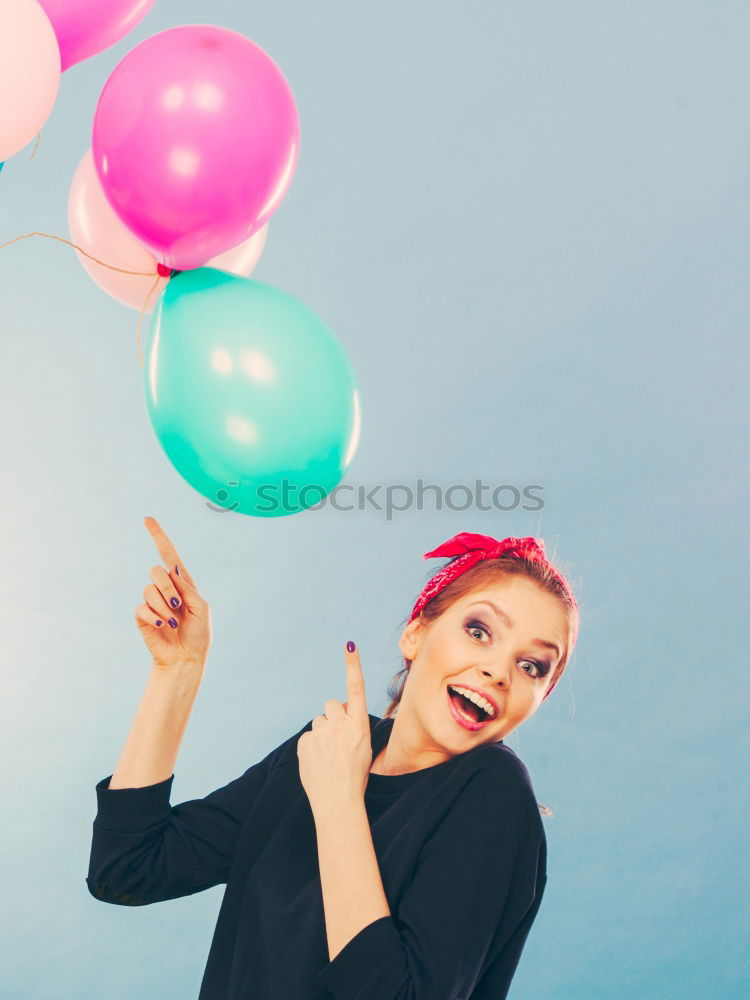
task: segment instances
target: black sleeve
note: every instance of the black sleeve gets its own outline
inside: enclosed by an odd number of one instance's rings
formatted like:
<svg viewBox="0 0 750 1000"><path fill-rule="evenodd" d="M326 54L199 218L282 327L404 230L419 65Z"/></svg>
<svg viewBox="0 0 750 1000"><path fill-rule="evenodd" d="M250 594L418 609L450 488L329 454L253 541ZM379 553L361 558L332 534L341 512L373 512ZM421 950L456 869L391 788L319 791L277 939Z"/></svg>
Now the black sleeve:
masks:
<svg viewBox="0 0 750 1000"><path fill-rule="evenodd" d="M517 931L542 892L540 859L543 855L544 832L533 792L510 763L486 767L472 775L444 819L422 847L414 878L391 916L378 918L360 931L318 975L336 1000L427 1000L470 997L483 974L503 952L512 972L534 915Z"/></svg>
<svg viewBox="0 0 750 1000"><path fill-rule="evenodd" d="M239 833L250 808L258 796L272 769L288 746L295 743L309 724L234 780L203 798L170 805L170 794L174 775L158 783L138 788L109 789L111 774L96 784L98 809L94 822L88 873L86 880L89 891L97 900L127 906L139 906L189 895L227 881Z"/></svg>

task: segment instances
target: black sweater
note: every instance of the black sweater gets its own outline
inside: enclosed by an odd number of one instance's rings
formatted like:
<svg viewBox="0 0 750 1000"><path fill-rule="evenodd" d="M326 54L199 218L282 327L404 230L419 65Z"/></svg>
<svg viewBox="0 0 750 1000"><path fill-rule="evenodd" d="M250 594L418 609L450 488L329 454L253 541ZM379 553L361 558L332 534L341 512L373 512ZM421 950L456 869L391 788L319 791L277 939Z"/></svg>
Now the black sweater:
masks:
<svg viewBox="0 0 750 1000"><path fill-rule="evenodd" d="M502 741L477 747L436 765L403 775L368 775L365 804L391 916L371 921L329 962L313 815L299 776L296 743L302 732L312 729L312 721L238 778L205 797L170 806L172 777L143 788L108 789L110 774L95 786L98 801L86 885L96 900L127 906L146 905L184 896L226 883L198 1000L422 1000L502 1000L507 993L529 931L539 907L546 882L546 837L527 768ZM394 721L370 715L374 759L388 740Z"/></svg>

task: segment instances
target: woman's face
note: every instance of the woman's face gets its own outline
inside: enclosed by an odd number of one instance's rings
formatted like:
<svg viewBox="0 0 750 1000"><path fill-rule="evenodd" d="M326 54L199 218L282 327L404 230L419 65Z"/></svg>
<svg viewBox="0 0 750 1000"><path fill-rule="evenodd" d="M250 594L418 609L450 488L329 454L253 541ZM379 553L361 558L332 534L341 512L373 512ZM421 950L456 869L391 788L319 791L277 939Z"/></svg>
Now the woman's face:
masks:
<svg viewBox="0 0 750 1000"><path fill-rule="evenodd" d="M413 620L405 629L398 644L404 656L412 661L396 718L401 746L431 762L463 752L480 743L495 742L507 736L535 712L542 700L567 644L569 626L565 610L556 598L525 577L514 576L474 591L457 600L439 618L426 625ZM459 699L454 709L449 691L449 684L472 688L495 705L492 718L471 708ZM459 721L462 708L487 720L475 729L475 723Z"/></svg>

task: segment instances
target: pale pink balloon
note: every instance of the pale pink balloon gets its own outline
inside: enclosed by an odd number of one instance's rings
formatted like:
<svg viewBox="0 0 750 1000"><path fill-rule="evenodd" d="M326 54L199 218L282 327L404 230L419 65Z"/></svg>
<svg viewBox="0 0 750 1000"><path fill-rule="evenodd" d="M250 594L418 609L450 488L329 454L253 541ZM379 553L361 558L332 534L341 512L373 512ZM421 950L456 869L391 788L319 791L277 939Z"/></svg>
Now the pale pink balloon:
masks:
<svg viewBox="0 0 750 1000"><path fill-rule="evenodd" d="M107 48L128 34L143 18L153 5L156 0L39 0L54 28L60 49L62 71L79 62Z"/></svg>
<svg viewBox="0 0 750 1000"><path fill-rule="evenodd" d="M157 261L150 251L140 243L120 220L107 200L98 177L90 147L76 169L69 192L67 213L71 241L96 258L123 270L147 272L143 275L131 275L109 269L76 250L76 254L87 273L105 292L123 304L141 311L157 276ZM262 253L268 229L268 223L245 241L208 261L206 266L215 267L242 276L249 277ZM167 274L160 277L148 301L147 314L152 313L161 292L169 279Z"/></svg>
<svg viewBox="0 0 750 1000"><path fill-rule="evenodd" d="M19 151L38 134L49 117L58 95L61 72L60 52L53 28L45 12L36 0L0 0L0 161L4 161Z"/></svg>
<svg viewBox="0 0 750 1000"><path fill-rule="evenodd" d="M205 266L212 267L239 275L249 277L256 265L260 257L265 244L268 230L268 223L266 223L248 239L234 247L210 259Z"/></svg>

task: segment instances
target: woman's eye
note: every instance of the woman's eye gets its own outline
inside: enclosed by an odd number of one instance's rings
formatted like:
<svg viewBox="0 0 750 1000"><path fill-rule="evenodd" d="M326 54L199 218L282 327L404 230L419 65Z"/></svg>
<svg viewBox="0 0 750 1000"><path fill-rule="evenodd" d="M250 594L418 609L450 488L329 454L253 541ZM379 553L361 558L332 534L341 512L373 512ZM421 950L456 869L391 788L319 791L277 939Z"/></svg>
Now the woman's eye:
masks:
<svg viewBox="0 0 750 1000"><path fill-rule="evenodd" d="M528 663L532 665L532 667L536 668L536 673L529 675L537 678L543 678L547 673L549 669L547 665L535 660L524 660L523 663Z"/></svg>
<svg viewBox="0 0 750 1000"><path fill-rule="evenodd" d="M478 630L486 634L491 638L491 634L489 630L484 623L480 622L475 619L467 624L467 631L472 632Z"/></svg>

